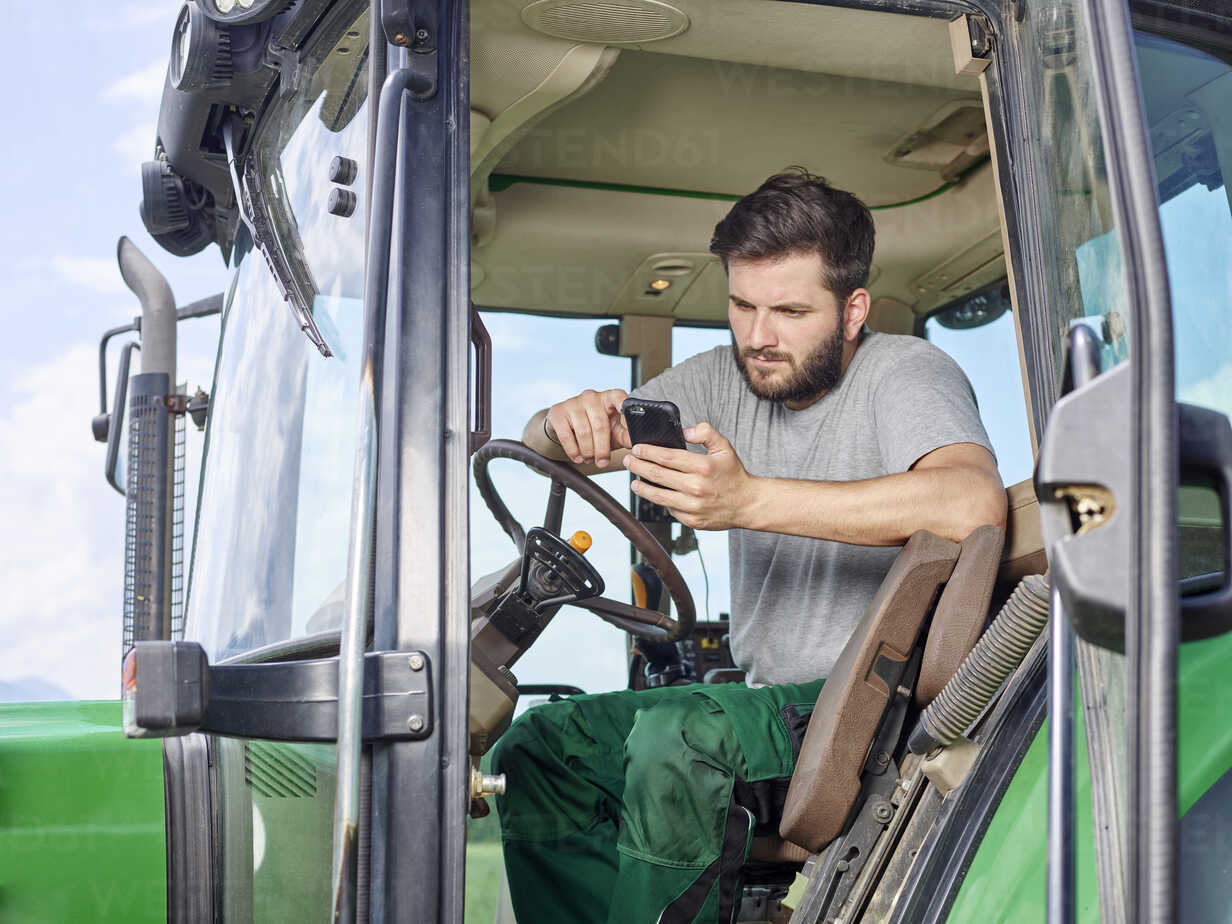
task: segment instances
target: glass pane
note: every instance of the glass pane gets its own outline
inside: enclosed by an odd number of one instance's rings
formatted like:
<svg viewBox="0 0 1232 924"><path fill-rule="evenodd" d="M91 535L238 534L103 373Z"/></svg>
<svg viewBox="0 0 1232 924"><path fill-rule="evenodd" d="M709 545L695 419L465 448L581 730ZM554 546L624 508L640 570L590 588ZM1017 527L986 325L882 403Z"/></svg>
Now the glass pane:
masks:
<svg viewBox="0 0 1232 924"><path fill-rule="evenodd" d="M1038 67L1025 70L1029 95L1040 100L1033 128L1039 142L1033 148L1041 205L1039 212L1046 249L1044 268L1052 320L1051 334L1057 370L1061 370L1067 333L1073 322L1089 323L1103 344L1105 369L1128 356L1126 312L1128 308L1123 257L1114 233L1106 167L1096 105L1086 29L1079 5L1069 0L1033 4L1028 14L1028 42Z"/></svg>
<svg viewBox="0 0 1232 924"><path fill-rule="evenodd" d="M1007 288L1000 282L995 288L968 297L929 316L925 323L925 337L952 357L965 372L974 390L982 421L992 444L1003 483L1008 486L1030 478L1034 465L1024 393L1020 377L1011 372L1020 368L1017 336Z"/></svg>
<svg viewBox="0 0 1232 924"><path fill-rule="evenodd" d="M598 353L594 345L595 332L606 320L547 318L524 314L484 312L483 317L493 342L493 437L520 440L525 424L537 411L589 388L629 387L630 360ZM512 670L521 684L571 684L591 693L626 687L625 634L577 607L564 607ZM607 597L629 600L630 544L608 521L571 493L566 500L562 530L565 537L580 529L590 533L594 542L586 555L605 580ZM495 459L489 467L495 488L525 529L542 524L548 495L548 480L518 463ZM518 556L514 544L498 526L472 484L470 499L471 580L505 567ZM595 477L595 482L625 506L628 502L628 472L620 469ZM525 698L519 704L522 709L530 704Z"/></svg>
<svg viewBox="0 0 1232 924"><path fill-rule="evenodd" d="M256 131L253 154L263 210L273 221L308 294L313 318L333 355L324 358L300 329L268 267L242 231L236 250L236 274L225 318L211 400L189 590L186 637L202 643L212 661L339 626L343 609L362 341L364 172L351 187L360 205L349 220L326 212L329 161L340 154L363 164L367 145L366 10L349 27L339 24L308 53L299 90L273 102Z"/></svg>
<svg viewBox="0 0 1232 924"><path fill-rule="evenodd" d="M1125 261L1115 233L1107 167L1098 114L1090 35L1080 2L1048 0L1027 6L1027 58L1035 65L1024 70L1027 96L1040 102L1031 112L1032 170L1038 185L1038 214L1045 248L1043 271L1055 368L1060 375L1069 330L1076 322L1089 326L1102 346L1103 369L1125 361L1132 346L1128 339L1130 305L1124 275ZM1113 895L1125 895L1124 860L1126 805L1124 769L1126 764L1125 657L1096 648L1077 640L1076 661L1082 703L1099 703L1102 708L1086 710L1085 734L1088 766L1075 775L1092 779L1090 804L1077 804L1077 813L1092 813L1101 905Z"/></svg>
<svg viewBox="0 0 1232 924"><path fill-rule="evenodd" d="M1232 212L1225 172L1232 168L1232 67L1215 56L1161 36L1139 31L1135 37L1159 190L1160 212L1172 299L1177 400L1232 414L1232 261ZM1219 498L1213 483L1195 485L1192 474L1183 472L1179 498L1178 554L1180 578L1200 578L1223 570L1224 554ZM1199 579L1185 586L1189 592L1215 589Z"/></svg>
<svg viewBox="0 0 1232 924"><path fill-rule="evenodd" d="M214 738L217 797L217 839L223 856L219 878L224 882L222 918L228 922L301 921L315 920L331 899L332 834L336 779L336 753L333 745Z"/></svg>
<svg viewBox="0 0 1232 924"><path fill-rule="evenodd" d="M715 621L728 618L730 611L730 567L727 531L696 531L698 551L675 558L677 566L693 591L699 620ZM694 355L731 342L729 328L700 328L675 326L673 330L672 363L677 364Z"/></svg>

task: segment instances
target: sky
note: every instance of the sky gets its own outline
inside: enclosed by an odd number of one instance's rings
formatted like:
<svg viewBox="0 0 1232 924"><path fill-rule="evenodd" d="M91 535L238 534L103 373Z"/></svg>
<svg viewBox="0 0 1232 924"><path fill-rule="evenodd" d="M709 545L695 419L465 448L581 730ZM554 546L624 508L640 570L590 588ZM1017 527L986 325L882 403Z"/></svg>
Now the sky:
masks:
<svg viewBox="0 0 1232 924"><path fill-rule="evenodd" d="M8 525L0 541L0 584L7 592L0 608L0 699L115 698L118 690L123 579L124 503L103 479L104 446L92 440L89 421L98 411L97 347L103 330L130 321L140 309L121 281L115 262L116 239L127 234L165 274L180 305L222 291L229 275L215 246L190 259L173 258L148 237L138 215L140 164L151 156L171 33L179 3L151 1L110 6L81 3L76 14L50 4L6 5L2 13L10 46L4 62L11 130L5 134L7 181L0 231L7 263L0 364L0 520ZM1184 333L1182 349L1195 356L1182 395L1227 410L1232 387L1228 318L1232 316L1231 222L1223 193L1196 190L1164 210L1164 228ZM495 435L517 438L531 413L585 387L628 386L629 361L597 354L592 347L596 321L487 316L495 347ZM937 342L956 356L971 377L1007 483L1029 477L1031 465L1021 393L988 387L1014 359L1013 329L1008 314L975 337L937 329ZM587 614L566 608L515 670L522 682L568 682L593 691L624 686L623 635ZM726 541L722 534L703 534L701 554L678 560L703 612L715 619L729 607ZM628 548L613 529L570 499L563 532L584 528L595 536L589 556L601 569L612 595L623 598L627 588ZM179 378L193 391L199 384L209 391L219 328L216 318L180 324ZM538 524L547 496L543 480L511 463L493 465L494 479L524 524ZM513 547L472 494L473 578L512 560ZM676 360L727 340L726 331L683 330L674 339ZM202 436L189 427L187 484L190 537ZM598 479L615 497L626 498L626 476L621 471ZM114 388L115 360L124 338L117 338L109 357L109 391Z"/></svg>
<svg viewBox="0 0 1232 924"><path fill-rule="evenodd" d="M153 243L139 219L140 163L152 156L158 108L178 3L149 0L117 4L4 4L0 13L9 42L4 61L9 131L4 132L6 195L0 213L0 243L6 256L3 322L6 335L0 345L0 520L7 525L0 549L0 586L7 588L0 613L6 643L0 649L0 699L13 698L14 687L29 686L40 697L115 698L118 694L123 566L123 499L103 481L104 446L92 440L89 421L99 411L97 349L102 331L131 321L140 308L119 277L115 256L118 237L126 234L166 274L180 305L222 290L227 276L216 246L188 260L176 259ZM180 324L180 378L209 387L218 327L216 318ZM189 433L189 457L200 447L200 434ZM117 338L110 362L113 380L115 357L124 338ZM196 480L190 472L189 491L195 495Z"/></svg>

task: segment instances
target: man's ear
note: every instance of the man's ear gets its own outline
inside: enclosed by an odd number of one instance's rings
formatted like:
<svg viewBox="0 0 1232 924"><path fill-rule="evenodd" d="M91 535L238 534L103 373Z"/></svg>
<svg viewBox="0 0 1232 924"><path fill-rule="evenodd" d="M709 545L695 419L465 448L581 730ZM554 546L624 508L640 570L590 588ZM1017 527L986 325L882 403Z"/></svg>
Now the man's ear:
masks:
<svg viewBox="0 0 1232 924"><path fill-rule="evenodd" d="M844 338L848 341L853 341L857 338L865 323L871 306L871 298L869 292L863 288L858 288L849 295L845 304L843 316Z"/></svg>

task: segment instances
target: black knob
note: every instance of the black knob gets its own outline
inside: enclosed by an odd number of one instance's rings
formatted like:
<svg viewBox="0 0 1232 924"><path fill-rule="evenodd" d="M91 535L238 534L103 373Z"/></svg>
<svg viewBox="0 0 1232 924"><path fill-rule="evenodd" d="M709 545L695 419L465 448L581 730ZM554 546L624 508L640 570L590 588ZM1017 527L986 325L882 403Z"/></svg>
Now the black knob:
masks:
<svg viewBox="0 0 1232 924"><path fill-rule="evenodd" d="M329 166L329 181L345 186L351 185L357 176L358 166L356 160L340 155L333 158Z"/></svg>
<svg viewBox="0 0 1232 924"><path fill-rule="evenodd" d="M95 416L92 420L92 430L93 436L96 441L106 443L108 440L110 426L110 414L105 412Z"/></svg>
<svg viewBox="0 0 1232 924"><path fill-rule="evenodd" d="M341 188L334 188L330 193L327 204L327 209L331 214L343 217L350 217L355 211L357 200L356 195L349 190Z"/></svg>

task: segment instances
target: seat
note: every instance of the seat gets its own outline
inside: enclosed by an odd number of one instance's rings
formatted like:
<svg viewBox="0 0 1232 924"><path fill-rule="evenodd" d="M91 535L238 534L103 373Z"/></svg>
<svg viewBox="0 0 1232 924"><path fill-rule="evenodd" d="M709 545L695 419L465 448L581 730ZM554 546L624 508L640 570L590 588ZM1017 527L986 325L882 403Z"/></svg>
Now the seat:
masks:
<svg viewBox="0 0 1232 924"><path fill-rule="evenodd" d="M912 536L898 555L824 685L814 708L787 795L780 827L781 838L755 838L750 860L799 862L824 847L842 832L861 792L861 778L873 742L919 640L921 630L930 612L935 614L920 663L920 685L927 695L935 695L977 640L985 622L1005 536L1000 528L984 525L958 544L921 530Z"/></svg>

